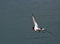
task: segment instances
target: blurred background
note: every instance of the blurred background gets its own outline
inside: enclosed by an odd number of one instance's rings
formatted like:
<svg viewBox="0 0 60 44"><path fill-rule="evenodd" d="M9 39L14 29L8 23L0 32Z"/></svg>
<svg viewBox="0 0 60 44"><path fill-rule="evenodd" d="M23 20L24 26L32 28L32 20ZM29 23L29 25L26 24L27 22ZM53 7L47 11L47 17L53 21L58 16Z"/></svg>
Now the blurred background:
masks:
<svg viewBox="0 0 60 44"><path fill-rule="evenodd" d="M60 44L60 0L0 0L0 44ZM48 32L41 32L39 33L35 32L32 30L33 24L31 16L32 16L32 12L33 13L35 17L37 22L38 22L40 28L41 27L45 27L43 28L47 29Z"/></svg>

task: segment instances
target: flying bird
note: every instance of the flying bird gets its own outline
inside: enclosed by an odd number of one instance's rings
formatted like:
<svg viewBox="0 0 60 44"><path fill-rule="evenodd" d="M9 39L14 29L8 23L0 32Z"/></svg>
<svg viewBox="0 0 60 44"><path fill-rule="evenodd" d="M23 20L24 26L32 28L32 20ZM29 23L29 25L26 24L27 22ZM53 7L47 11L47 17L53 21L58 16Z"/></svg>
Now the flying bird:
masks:
<svg viewBox="0 0 60 44"><path fill-rule="evenodd" d="M42 30L42 31L46 29L42 28L39 28L38 24L35 19L32 13L32 19L34 24L33 29L34 31L39 32Z"/></svg>
<svg viewBox="0 0 60 44"><path fill-rule="evenodd" d="M40 31L44 32L48 32L50 34L54 36L57 36L51 32L50 32L44 28L40 28L38 25L38 24L35 19L32 13L32 18L34 25L32 29L36 32L40 32Z"/></svg>

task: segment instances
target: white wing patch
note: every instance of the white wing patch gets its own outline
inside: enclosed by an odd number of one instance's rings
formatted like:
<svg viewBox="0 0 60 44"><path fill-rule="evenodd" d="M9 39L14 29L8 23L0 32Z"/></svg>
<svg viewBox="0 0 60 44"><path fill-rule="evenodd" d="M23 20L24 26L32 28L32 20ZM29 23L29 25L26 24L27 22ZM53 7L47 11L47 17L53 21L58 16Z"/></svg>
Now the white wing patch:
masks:
<svg viewBox="0 0 60 44"><path fill-rule="evenodd" d="M34 25L35 26L39 27L38 26L38 25L33 15L32 17Z"/></svg>

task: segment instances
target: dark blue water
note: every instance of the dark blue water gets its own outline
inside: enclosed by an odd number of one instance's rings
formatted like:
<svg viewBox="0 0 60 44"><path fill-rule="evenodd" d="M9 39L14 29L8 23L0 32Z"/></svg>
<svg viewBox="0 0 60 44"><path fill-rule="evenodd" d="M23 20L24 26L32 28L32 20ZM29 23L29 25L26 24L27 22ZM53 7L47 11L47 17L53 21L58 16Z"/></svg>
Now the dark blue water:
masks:
<svg viewBox="0 0 60 44"><path fill-rule="evenodd" d="M60 0L0 0L0 44L60 44ZM32 16L32 12L34 14L35 18L36 18L39 25L39 27L43 27L48 30L46 31L48 32L41 32L39 33L35 32L32 30L33 24L31 16Z"/></svg>

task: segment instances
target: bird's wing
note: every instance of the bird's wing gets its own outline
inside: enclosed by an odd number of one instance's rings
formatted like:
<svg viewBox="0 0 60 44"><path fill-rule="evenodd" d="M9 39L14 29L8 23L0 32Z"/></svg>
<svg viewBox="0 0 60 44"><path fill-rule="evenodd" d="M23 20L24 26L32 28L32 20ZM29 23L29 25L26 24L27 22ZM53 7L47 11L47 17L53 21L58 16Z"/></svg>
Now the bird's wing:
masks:
<svg viewBox="0 0 60 44"><path fill-rule="evenodd" d="M32 17L34 25L38 27L38 25L36 21L35 20L34 16L32 14Z"/></svg>

